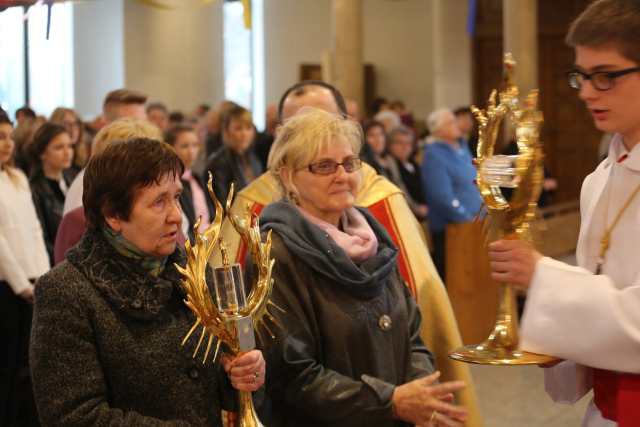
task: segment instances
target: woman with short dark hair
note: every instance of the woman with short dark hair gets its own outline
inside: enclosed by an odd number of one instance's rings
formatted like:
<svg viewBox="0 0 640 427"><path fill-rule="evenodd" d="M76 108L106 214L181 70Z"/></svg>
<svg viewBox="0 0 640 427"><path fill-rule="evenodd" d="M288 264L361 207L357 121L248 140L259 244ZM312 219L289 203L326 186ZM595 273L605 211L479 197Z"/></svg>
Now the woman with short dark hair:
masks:
<svg viewBox="0 0 640 427"><path fill-rule="evenodd" d="M30 148L33 165L30 178L30 185L34 202L44 233L45 241L51 264L54 264L54 247L57 230L62 218L65 198L71 181L64 173L71 165L73 158L73 148L70 134L63 126L51 123L44 123L36 132Z"/></svg>
<svg viewBox="0 0 640 427"><path fill-rule="evenodd" d="M155 140L141 138L111 144L101 153L91 159L85 171L83 201L88 228L80 243L67 252L66 260L40 279L37 285L30 358L36 401L43 425L88 426L103 425L152 426L221 426L221 409L233 409L231 386L239 390L256 391L264 381L264 359L258 350L251 351L233 360L223 359L226 376L219 364L205 365L191 357L197 344L191 340L181 349L180 343L194 321L194 317L183 301L185 297L179 285L181 277L174 264L184 264L184 256L176 244L182 218L180 206L182 163L169 145Z"/></svg>

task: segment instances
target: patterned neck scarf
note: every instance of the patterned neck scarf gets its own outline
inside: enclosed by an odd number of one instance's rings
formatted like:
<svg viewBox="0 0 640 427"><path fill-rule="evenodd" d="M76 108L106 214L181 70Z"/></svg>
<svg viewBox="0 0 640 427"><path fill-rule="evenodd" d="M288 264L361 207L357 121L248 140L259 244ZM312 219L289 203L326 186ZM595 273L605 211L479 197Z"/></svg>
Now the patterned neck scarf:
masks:
<svg viewBox="0 0 640 427"><path fill-rule="evenodd" d="M107 240L119 254L130 259L137 261L141 267L154 277L158 277L165 268L167 257L159 258L153 257L143 252L132 243L124 238L121 233L117 233L108 226L102 228L103 234Z"/></svg>

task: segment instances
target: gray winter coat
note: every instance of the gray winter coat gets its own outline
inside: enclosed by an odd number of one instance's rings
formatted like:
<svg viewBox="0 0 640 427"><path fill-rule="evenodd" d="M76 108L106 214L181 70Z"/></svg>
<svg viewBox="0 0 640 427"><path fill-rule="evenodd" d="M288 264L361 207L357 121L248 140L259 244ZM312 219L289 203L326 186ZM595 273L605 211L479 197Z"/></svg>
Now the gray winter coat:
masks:
<svg viewBox="0 0 640 427"><path fill-rule="evenodd" d="M198 339L191 339L184 348L179 345L193 323L194 317L184 304L179 285L180 276L172 264L183 260L178 250L170 257L164 272L156 279L131 260L119 254L99 232L88 231L77 246L70 250L65 261L43 276L37 283L30 358L36 403L43 426L219 426L221 407L231 408L234 395L220 366L209 362L205 365L191 357Z"/></svg>

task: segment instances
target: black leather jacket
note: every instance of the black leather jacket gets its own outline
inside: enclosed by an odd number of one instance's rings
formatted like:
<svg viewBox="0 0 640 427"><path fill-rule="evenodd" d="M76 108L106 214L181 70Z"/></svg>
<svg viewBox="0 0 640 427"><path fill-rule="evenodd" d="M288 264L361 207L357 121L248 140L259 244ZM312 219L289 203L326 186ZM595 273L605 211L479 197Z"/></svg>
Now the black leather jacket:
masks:
<svg viewBox="0 0 640 427"><path fill-rule="evenodd" d="M251 182L244 174L241 166L240 157L227 147L225 145L208 158L206 170L213 174L213 180L214 190L217 197L224 207L231 184L235 186L234 190L236 194ZM261 164L251 146L244 155L252 170L254 177L260 176L263 171ZM205 177L209 176L205 172Z"/></svg>
<svg viewBox="0 0 640 427"><path fill-rule="evenodd" d="M407 425L392 418L391 397L395 386L434 372L433 358L420 338L420 312L396 269L381 294L370 299L360 299L344 291L338 284L316 274L288 250L279 235L273 233L272 255L276 260L273 276L275 280L273 301L286 311L285 315L272 308L285 328L273 330L278 338L274 341L267 341L267 392L271 401L273 419L266 421L271 426L338 426L395 427Z"/></svg>
<svg viewBox="0 0 640 427"><path fill-rule="evenodd" d="M47 251L50 259L51 265L54 265L54 248L57 231L62 218L64 205L64 195L54 192L45 176L40 172L30 178L30 184L34 205L43 230L44 238ZM64 174L63 178L69 186L70 182Z"/></svg>

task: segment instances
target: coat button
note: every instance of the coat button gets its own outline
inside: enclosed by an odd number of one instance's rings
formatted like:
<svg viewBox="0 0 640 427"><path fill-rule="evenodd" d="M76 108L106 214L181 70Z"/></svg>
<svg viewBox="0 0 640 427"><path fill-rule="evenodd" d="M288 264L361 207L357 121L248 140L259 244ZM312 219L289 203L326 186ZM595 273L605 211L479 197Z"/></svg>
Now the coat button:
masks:
<svg viewBox="0 0 640 427"><path fill-rule="evenodd" d="M197 368L193 367L189 370L188 375L190 378L195 380L199 378L199 372Z"/></svg>
<svg viewBox="0 0 640 427"><path fill-rule="evenodd" d="M142 307L142 303L140 299L134 299L132 303L132 307L136 309L140 309Z"/></svg>
<svg viewBox="0 0 640 427"><path fill-rule="evenodd" d="M388 315L384 314L379 318L378 325L382 331L388 331L391 329L392 325L392 321L390 317Z"/></svg>

